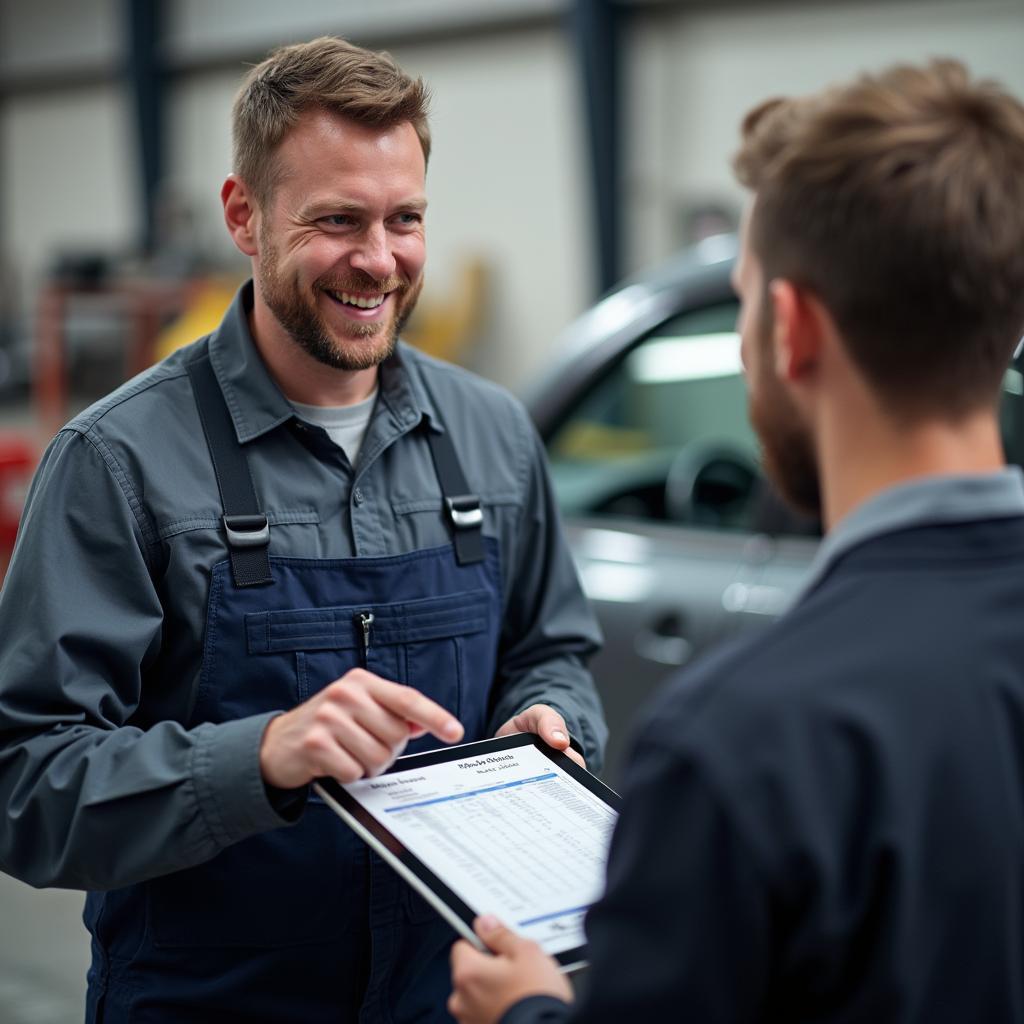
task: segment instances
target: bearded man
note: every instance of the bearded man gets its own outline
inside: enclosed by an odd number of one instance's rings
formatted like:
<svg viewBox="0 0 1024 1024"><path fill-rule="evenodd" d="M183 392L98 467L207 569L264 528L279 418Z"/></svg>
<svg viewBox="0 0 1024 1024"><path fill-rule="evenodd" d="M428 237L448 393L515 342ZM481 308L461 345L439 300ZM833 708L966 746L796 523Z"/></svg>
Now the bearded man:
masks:
<svg viewBox="0 0 1024 1024"><path fill-rule="evenodd" d="M580 1004L542 951L489 918L478 921L479 936L499 955L490 957L460 941L452 952L456 989L450 1004L460 1024L620 1024L624 1021L1019 1024L1024 1018L1024 486L1019 467L1006 468L997 416L1004 373L1024 328L1024 105L994 84L972 81L963 66L944 60L922 68L900 67L804 99L770 102L748 115L736 168L752 193L734 282L742 304L740 328L752 419L763 443L765 467L783 494L806 511L819 511L828 532L802 596L771 629L710 657L670 685L638 733L610 855L607 892L586 920L593 968Z"/></svg>
<svg viewBox="0 0 1024 1024"><path fill-rule="evenodd" d="M560 532L541 447L523 408L499 388L413 351L397 340L422 286L425 251L425 170L430 148L425 89L384 55L327 37L279 50L249 72L233 107L234 167L221 192L226 228L254 271L216 332L174 355L75 418L52 442L32 486L0 605L0 867L33 885L89 889L84 919L92 935L87 1021L447 1023L449 927L310 792L310 781L325 774L345 782L381 772L400 752L526 730L596 768L606 730L585 661L600 639Z"/></svg>

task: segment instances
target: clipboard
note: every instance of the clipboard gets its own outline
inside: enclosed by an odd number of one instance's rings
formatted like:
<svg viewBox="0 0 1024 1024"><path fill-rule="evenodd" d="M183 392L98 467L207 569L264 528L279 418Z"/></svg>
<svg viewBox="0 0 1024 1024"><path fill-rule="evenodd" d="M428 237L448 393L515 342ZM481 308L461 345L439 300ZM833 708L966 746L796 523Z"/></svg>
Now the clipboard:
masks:
<svg viewBox="0 0 1024 1024"><path fill-rule="evenodd" d="M463 937L483 949L471 926L476 915L494 913L516 932L539 943L565 973L585 966L587 956L583 920L587 909L603 891L607 849L620 806L620 796L579 765L532 734L523 733L401 757L381 775L347 784L323 777L312 784L320 797Z"/></svg>

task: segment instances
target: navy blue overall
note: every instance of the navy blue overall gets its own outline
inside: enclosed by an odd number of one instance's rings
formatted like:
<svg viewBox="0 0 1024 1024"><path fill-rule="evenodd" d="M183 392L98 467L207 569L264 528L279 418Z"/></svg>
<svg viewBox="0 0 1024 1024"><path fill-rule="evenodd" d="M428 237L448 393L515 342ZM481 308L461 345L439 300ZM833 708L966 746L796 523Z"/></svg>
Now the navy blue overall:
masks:
<svg viewBox="0 0 1024 1024"><path fill-rule="evenodd" d="M210 1022L438 1024L451 1022L444 1006L449 988L448 951L454 932L316 797L311 795L300 822L236 843L205 864L107 894L90 896L87 911L96 951L108 966L103 985L91 983L88 1020L108 1022ZM484 737L496 657L501 605L498 544L476 531L477 560L460 558L454 543L394 556L326 560L274 557L263 544L257 586L234 561L252 556L259 516L225 516L228 537L242 543L212 570L199 691L190 727L295 706L350 669L361 665L384 677L412 685L455 714L464 725L467 741ZM408 752L427 749L438 742L428 735L409 744ZM452 496L435 453L442 493ZM210 441L209 417L220 414L207 408L203 420ZM218 479L224 476L211 440Z"/></svg>

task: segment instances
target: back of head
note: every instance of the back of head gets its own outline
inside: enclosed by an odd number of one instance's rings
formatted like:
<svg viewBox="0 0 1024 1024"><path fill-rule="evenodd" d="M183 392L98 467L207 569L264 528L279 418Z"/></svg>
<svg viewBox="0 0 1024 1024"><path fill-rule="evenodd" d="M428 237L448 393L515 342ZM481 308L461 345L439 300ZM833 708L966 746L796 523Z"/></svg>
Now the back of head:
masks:
<svg viewBox="0 0 1024 1024"><path fill-rule="evenodd" d="M973 82L961 64L944 59L922 67L899 66L810 97L769 101L748 113L735 166L739 179L756 193L750 232L751 247L763 266L766 281L784 277L813 291L830 310L850 355L885 407L900 418L957 417L997 401L1001 378L1024 327L1024 106L992 82Z"/></svg>
<svg viewBox="0 0 1024 1024"><path fill-rule="evenodd" d="M416 131L426 160L430 152L430 136L427 115L429 96L423 81L406 75L387 52L366 50L337 37L322 37L309 42L281 47L249 71L234 101L232 116L234 170L253 192L258 202L265 205L276 183L277 166L273 155L287 132L304 112L318 108L382 131L409 121Z"/></svg>

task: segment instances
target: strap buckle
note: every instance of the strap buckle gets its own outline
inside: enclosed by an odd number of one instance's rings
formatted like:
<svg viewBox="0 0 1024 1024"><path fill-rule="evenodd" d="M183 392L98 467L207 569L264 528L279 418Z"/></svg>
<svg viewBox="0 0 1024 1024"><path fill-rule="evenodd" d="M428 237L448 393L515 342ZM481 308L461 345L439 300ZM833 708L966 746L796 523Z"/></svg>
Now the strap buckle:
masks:
<svg viewBox="0 0 1024 1024"><path fill-rule="evenodd" d="M265 514L260 513L252 515L224 515L222 519L225 529L229 545L233 548L251 548L269 545L270 538L269 524Z"/></svg>
<svg viewBox="0 0 1024 1024"><path fill-rule="evenodd" d="M446 496L444 500L450 521L457 530L479 529L483 523L483 515L480 500L476 495L469 494L450 497Z"/></svg>

